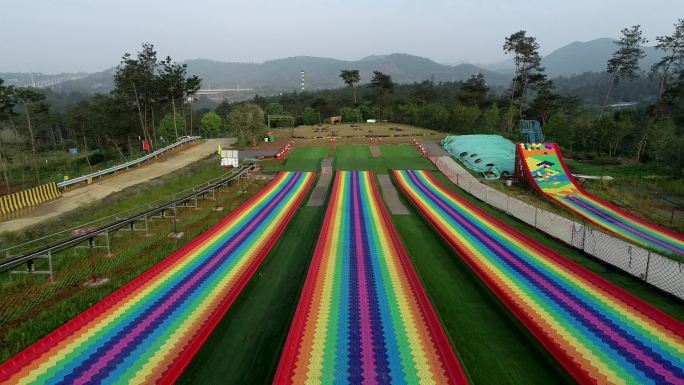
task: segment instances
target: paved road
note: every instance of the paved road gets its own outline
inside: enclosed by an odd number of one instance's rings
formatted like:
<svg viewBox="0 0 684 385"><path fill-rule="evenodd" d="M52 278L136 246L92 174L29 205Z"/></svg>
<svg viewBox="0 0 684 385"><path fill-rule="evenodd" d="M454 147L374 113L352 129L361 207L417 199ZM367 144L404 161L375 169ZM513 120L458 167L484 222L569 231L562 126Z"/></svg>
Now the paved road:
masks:
<svg viewBox="0 0 684 385"><path fill-rule="evenodd" d="M224 139L211 139L192 145L187 145L180 149L166 155L156 161L133 168L127 171L111 175L95 181L93 184L72 188L63 193L62 197L56 200L39 206L20 217L0 223L0 232L20 230L54 218L70 211L104 198L109 195L131 186L151 180L182 168L217 152L218 144L226 148L235 140L223 138Z"/></svg>

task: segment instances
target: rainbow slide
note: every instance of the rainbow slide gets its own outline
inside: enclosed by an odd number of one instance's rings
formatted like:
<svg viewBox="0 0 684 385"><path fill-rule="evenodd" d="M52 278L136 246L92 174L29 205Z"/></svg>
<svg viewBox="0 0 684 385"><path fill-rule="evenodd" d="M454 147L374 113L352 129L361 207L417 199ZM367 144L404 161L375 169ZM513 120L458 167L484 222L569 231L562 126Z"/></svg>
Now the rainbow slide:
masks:
<svg viewBox="0 0 684 385"><path fill-rule="evenodd" d="M131 282L0 366L0 384L169 384L175 381L239 294L288 224L310 189L314 179L314 173L282 172L270 184L212 228Z"/></svg>
<svg viewBox="0 0 684 385"><path fill-rule="evenodd" d="M684 324L676 320L501 222L444 187L427 171L394 171L393 175L399 187L417 209L485 284L575 379L583 384L684 384Z"/></svg>
<svg viewBox="0 0 684 385"><path fill-rule="evenodd" d="M401 243L381 199L372 173L367 171L338 171L336 176L331 197L314 255L273 384L466 384L468 381L446 335Z"/></svg>
<svg viewBox="0 0 684 385"><path fill-rule="evenodd" d="M622 237L636 244L666 253L684 255L684 235L649 222L586 192L574 179L567 167L556 144L552 143L524 143L517 146L518 159L520 164L516 168L516 172L529 181L535 189L545 196L569 210L579 215L597 226Z"/></svg>

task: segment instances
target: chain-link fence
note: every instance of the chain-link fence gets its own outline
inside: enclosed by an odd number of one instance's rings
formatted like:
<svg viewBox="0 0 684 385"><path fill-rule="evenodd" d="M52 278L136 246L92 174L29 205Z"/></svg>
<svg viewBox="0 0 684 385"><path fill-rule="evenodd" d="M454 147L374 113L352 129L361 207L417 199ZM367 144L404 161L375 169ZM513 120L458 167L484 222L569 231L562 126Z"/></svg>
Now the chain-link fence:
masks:
<svg viewBox="0 0 684 385"><path fill-rule="evenodd" d="M509 196L482 183L459 165L450 156L427 156L442 173L461 188L484 202L522 221L551 236L577 248L592 256L679 298L684 300L684 265L680 263L602 232L586 225L544 210Z"/></svg>

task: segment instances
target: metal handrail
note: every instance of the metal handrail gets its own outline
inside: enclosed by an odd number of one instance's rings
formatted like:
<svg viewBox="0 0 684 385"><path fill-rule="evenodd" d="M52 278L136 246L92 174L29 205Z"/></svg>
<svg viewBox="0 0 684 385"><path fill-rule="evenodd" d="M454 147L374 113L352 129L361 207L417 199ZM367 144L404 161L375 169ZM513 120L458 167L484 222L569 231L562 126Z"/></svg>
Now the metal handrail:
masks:
<svg viewBox="0 0 684 385"><path fill-rule="evenodd" d="M143 162L186 143L201 139L201 136L191 136L157 150L149 154L131 161L126 162L109 168L75 178L60 182L56 184L58 188L64 188L71 185L87 181L88 179L98 177L124 169Z"/></svg>
<svg viewBox="0 0 684 385"><path fill-rule="evenodd" d="M230 181L241 178L244 175L255 171L258 166L254 163L249 163L239 167L226 174L232 174L212 184L172 201L145 211L100 227L83 234L76 235L61 241L43 246L28 252L15 256L10 256L0 261L0 272L5 272L30 261L37 259L47 254L57 252L75 246L88 240L102 233L119 230L120 228L145 218L159 213L171 207L175 207L180 203L185 202Z"/></svg>

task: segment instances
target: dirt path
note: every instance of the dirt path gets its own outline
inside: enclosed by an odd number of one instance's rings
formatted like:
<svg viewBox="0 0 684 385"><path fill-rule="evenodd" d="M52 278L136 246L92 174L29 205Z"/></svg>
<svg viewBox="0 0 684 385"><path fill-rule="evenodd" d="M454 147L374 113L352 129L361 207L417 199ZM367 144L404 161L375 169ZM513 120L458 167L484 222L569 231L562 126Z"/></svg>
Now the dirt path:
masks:
<svg viewBox="0 0 684 385"><path fill-rule="evenodd" d="M332 169L332 162L333 158L328 158L321 161L321 173L318 180L317 184L312 192L308 202L307 201L307 206L319 207L323 206L329 187L332 177L333 172Z"/></svg>
<svg viewBox="0 0 684 385"><path fill-rule="evenodd" d="M224 138L222 139L209 139L192 146L183 148L164 156L160 159L148 164L143 164L138 167L97 180L92 184L79 187L74 187L64 192L61 198L37 207L24 215L20 217L0 222L0 232L9 231L17 231L32 226L88 204L131 186L151 180L182 168L190 164L216 153L219 143L223 147L228 147L232 140Z"/></svg>
<svg viewBox="0 0 684 385"><path fill-rule="evenodd" d="M381 174L377 175L380 186L382 191L382 195L391 213L397 215L406 215L410 213L399 197L398 192L394 185L390 179L389 175Z"/></svg>

